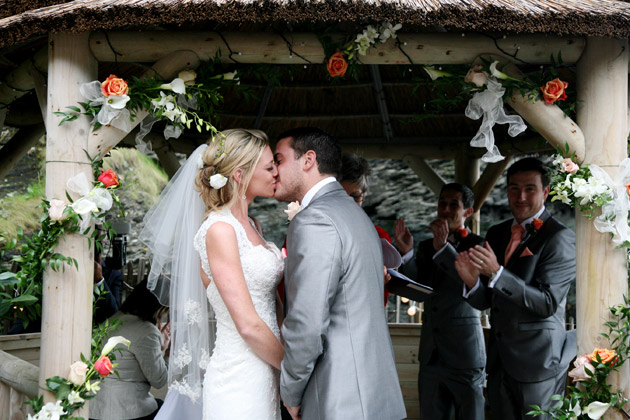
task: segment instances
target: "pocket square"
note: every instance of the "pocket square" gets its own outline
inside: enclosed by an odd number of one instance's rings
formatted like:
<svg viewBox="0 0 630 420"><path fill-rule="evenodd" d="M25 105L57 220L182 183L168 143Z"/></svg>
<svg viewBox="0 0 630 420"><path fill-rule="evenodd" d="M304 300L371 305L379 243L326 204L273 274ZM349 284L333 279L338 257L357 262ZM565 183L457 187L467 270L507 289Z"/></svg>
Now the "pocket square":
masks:
<svg viewBox="0 0 630 420"><path fill-rule="evenodd" d="M526 247L521 254L520 257L532 256L534 254L529 250L530 249Z"/></svg>

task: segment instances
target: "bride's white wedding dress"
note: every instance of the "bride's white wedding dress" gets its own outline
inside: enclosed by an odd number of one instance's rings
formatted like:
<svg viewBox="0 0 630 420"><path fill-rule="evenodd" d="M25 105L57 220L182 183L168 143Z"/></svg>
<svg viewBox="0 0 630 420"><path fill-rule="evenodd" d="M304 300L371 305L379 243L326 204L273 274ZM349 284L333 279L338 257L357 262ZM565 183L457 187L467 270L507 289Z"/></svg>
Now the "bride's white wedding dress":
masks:
<svg viewBox="0 0 630 420"><path fill-rule="evenodd" d="M279 375L278 371L259 358L239 334L231 317L213 281L207 287L207 296L216 316L216 340L214 350L207 367L203 388L203 420L245 419L272 420L280 420ZM205 239L207 230L216 222L224 222L231 225L236 233L240 258L246 283L257 313L277 337L280 337L275 308L276 288L282 276L283 266L282 256L275 244L268 242L266 246L255 246L250 242L244 229L228 209L210 213L195 236L194 245L200 255L202 268L208 277L212 280L207 257Z"/></svg>

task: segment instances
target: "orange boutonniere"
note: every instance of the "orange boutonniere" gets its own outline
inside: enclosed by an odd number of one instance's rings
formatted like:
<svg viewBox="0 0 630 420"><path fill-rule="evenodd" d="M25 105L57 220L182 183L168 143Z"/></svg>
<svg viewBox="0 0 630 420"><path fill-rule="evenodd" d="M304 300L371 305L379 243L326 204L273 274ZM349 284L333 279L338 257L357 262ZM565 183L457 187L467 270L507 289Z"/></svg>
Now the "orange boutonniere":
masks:
<svg viewBox="0 0 630 420"><path fill-rule="evenodd" d="M458 228L456 232L459 237L459 238L463 239L467 237L469 233L467 229L465 228Z"/></svg>
<svg viewBox="0 0 630 420"><path fill-rule="evenodd" d="M543 225L544 221L538 218L534 218L531 223L526 225L526 229L528 234L530 235L534 235Z"/></svg>

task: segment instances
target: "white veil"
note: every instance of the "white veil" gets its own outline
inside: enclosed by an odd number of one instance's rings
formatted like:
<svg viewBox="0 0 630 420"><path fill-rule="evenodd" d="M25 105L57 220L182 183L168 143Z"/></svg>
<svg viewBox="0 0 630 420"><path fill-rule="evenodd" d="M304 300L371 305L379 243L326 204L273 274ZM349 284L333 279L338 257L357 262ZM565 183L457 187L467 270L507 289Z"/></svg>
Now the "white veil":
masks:
<svg viewBox="0 0 630 420"><path fill-rule="evenodd" d="M206 365L214 345L215 333L215 319L206 297L206 292L201 280L200 271L200 258L193 246L193 239L203 220L205 209L203 201L195 185L195 178L200 169L201 155L208 145L202 145L197 148L169 182L156 202L144 218L140 239L148 248L152 256L151 266L147 287L157 296L161 303L170 307L171 348L168 370L169 391L175 390L188 397L194 402L200 397Z"/></svg>

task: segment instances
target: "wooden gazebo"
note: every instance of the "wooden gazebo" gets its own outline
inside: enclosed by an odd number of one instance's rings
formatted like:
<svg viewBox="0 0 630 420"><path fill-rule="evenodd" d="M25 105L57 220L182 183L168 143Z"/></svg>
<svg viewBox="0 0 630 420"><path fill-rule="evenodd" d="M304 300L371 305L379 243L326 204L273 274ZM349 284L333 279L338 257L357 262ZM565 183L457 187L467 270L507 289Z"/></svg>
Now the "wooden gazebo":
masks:
<svg viewBox="0 0 630 420"><path fill-rule="evenodd" d="M140 75L152 70L168 80L184 68L193 68L221 52L221 61L230 65L261 64L291 66L291 76L278 83L244 78L258 98L248 103L227 91L217 128L256 127L273 136L294 126L315 125L333 132L348 151L358 150L366 157L403 159L431 189L438 189L442 181L425 159L455 159L456 179L473 187L479 207L507 165L508 159L488 165L480 174L481 151L468 145L479 125L463 116L463 106L454 111L416 118L433 94L420 65L470 65L478 56L492 54L496 59L524 70L547 64L561 52L570 84L576 88L579 102L576 122L540 102L532 105L517 94L506 102L537 131L511 139L500 127L495 132L498 148L507 157L535 151L548 151L567 143L581 161L599 165L612 174L627 152L628 124L628 37L630 33L630 2L613 0L447 0L316 1L110 0L0 0L0 125L18 128L17 134L0 150L0 179L45 131L47 145L46 196L65 197L65 180L82 171L91 176L85 150L94 155L120 144L133 146L134 131L126 133L109 126L92 133L88 117L60 126L55 112L83 100L78 90L81 84L113 74ZM67 366L89 351L91 321L92 256L84 237L67 236L57 250L78 260L79 269L45 274L39 384L47 377L66 374ZM607 319L609 306L620 303L628 291L626 254L593 228L591 220L576 215L578 276L577 281L578 353L600 346L602 325ZM329 81L324 66L324 51L316 33L353 34L368 23L386 21L403 24L396 42L380 43L363 57L357 80ZM165 141L159 132L148 135L164 168L172 175L179 165L173 152L188 153L208 138L191 129L175 140ZM628 390L629 375L627 366L617 375L618 387Z"/></svg>

